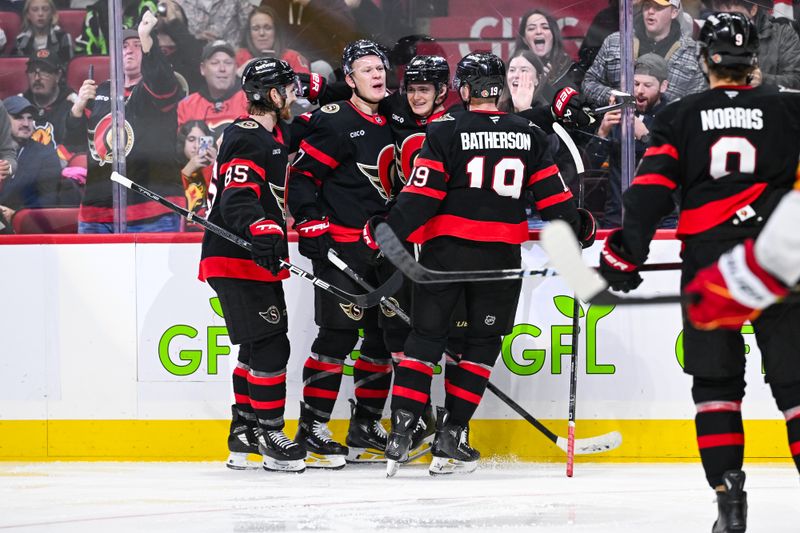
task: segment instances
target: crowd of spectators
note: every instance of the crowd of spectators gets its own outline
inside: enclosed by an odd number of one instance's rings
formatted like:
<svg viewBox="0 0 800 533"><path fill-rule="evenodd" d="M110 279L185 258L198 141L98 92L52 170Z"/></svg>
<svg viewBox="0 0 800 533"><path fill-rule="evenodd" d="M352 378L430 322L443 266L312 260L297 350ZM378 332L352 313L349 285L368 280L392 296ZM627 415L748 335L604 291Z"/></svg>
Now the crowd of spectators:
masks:
<svg viewBox="0 0 800 533"><path fill-rule="evenodd" d="M173 132L168 150L142 155L151 159L166 157L174 175L170 195L183 191L186 203L195 210L201 209L208 187L216 143L224 127L247 109L238 81L243 67L254 57L271 56L286 60L297 73L320 73L330 82L342 79L339 69L341 50L348 41L366 36L384 43L397 63L401 50L422 43L435 53L445 54L444 48L425 35L397 15L401 0L122 0L123 11L126 112L135 117L154 112L148 128ZM103 56L109 53L108 0L0 0L0 9L19 14L20 31L7 43L0 26L0 48L5 56L26 57L27 86L0 113L0 199L0 224L18 208L75 204L91 168L110 169L106 123L87 121L103 79L67 84L69 61L80 56ZM634 40L636 116L634 126L636 154L640 157L649 142L647 126L656 112L674 100L708 87L698 62L696 35L706 15L713 11L737 11L753 19L760 32L759 68L753 74L753 84L768 83L800 90L800 41L795 21L773 15L768 0L684 0L635 0ZM577 88L593 108L613 103L612 91L621 87L619 0L612 0L595 14L575 56L559 25L558 15L535 6L519 16L507 63L507 86L498 104L512 113L550 104L554 94L566 85ZM585 128L576 137L590 167L608 176L603 203L596 207L605 228L620 225L620 112L611 112ZM146 49L135 66L129 40L138 40L138 28L146 12L154 14L155 47ZM156 82L169 105L133 96L153 89L142 74L147 63L173 70L168 79ZM59 10L84 9L83 26L71 34L59 25ZM129 156L151 133L134 119L128 119L129 136L125 149ZM573 174L569 153L555 138L550 139L566 180ZM28 182L31 171L43 174L21 194L7 185L20 174ZM139 227L164 228L148 218L134 215ZM18 200L34 190L42 190L40 202ZM89 223L97 213L83 205L82 220ZM67 192L52 194L53 169L58 170L57 190ZM48 149L40 157L32 141ZM42 170L30 171L34 159ZM401 64L394 77L403 76Z"/></svg>

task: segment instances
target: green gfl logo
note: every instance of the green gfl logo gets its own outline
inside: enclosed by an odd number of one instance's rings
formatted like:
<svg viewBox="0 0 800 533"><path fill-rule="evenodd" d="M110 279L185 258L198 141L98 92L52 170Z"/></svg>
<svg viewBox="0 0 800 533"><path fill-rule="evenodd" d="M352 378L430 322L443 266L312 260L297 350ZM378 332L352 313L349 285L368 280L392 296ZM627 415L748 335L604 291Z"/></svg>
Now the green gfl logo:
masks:
<svg viewBox="0 0 800 533"><path fill-rule="evenodd" d="M197 372L203 360L203 350L182 350L178 352L179 363L174 361L170 358L169 350L170 344L176 337L196 338L199 333L197 329L188 325L174 325L165 331L160 338L158 350L160 362L167 371L176 376L187 376ZM212 375L218 374L218 361L219 357L231 355L231 348L229 344L220 342L221 337L227 337L228 331L225 326L207 326L207 341L206 350L207 356L207 374ZM211 309L222 319L223 314L218 298L213 296L210 300Z"/></svg>

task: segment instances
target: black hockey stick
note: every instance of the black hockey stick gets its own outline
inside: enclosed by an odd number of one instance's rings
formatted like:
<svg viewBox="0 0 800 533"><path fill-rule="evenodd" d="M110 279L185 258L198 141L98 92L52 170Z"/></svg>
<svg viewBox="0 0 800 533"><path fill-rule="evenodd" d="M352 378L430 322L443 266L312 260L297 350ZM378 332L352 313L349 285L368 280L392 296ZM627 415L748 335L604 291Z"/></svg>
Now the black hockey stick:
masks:
<svg viewBox="0 0 800 533"><path fill-rule="evenodd" d="M489 381L486 387L496 396L562 450L567 451L567 439L556 435L507 395ZM594 437L574 440L574 454L589 454L600 453L612 450L620 446L623 438L619 432L616 431ZM371 290L371 285L354 271L331 250L328 255L328 259L337 267L357 283L367 290ZM397 317L410 325L411 321L407 313L392 300L385 297L380 303L395 313ZM460 361L459 356L446 347L445 352L448 357L455 361Z"/></svg>
<svg viewBox="0 0 800 533"><path fill-rule="evenodd" d="M374 307L387 297L397 292L402 287L403 279L401 272L397 272L377 289L365 294L351 294L286 261L280 260L281 267L296 275L309 281L318 287L333 294L345 301L364 308ZM247 250L253 249L251 243L239 236L177 205L158 194L138 184L116 172L112 172L111 179L127 188L136 192L157 202L187 219Z"/></svg>
<svg viewBox="0 0 800 533"><path fill-rule="evenodd" d="M634 305L676 303L681 303L685 299L680 295L664 295L644 297L626 297L618 296L608 291L608 284L598 273L583 262L580 245L577 241L569 225L562 221L552 221L542 230L540 242L554 266L582 301L601 305ZM640 270L647 270L644 265Z"/></svg>
<svg viewBox="0 0 800 533"><path fill-rule="evenodd" d="M444 271L428 269L419 263L408 251L388 224L381 222L375 227L375 236L381 250L388 259L404 274L415 283L440 283L463 282L492 281L518 279L529 277L545 277L562 275L559 271L553 268L547 268L531 270L523 269L480 270L462 271ZM681 268L679 263L665 263L663 264L644 265L639 269L643 271L672 270Z"/></svg>

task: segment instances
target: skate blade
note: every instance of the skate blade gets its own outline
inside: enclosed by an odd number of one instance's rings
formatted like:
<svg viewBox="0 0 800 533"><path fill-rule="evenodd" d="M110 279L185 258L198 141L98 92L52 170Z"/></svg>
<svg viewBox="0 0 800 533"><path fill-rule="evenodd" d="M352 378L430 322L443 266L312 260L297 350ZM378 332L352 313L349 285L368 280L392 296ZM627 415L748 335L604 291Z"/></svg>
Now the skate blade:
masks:
<svg viewBox="0 0 800 533"><path fill-rule="evenodd" d="M305 461L306 466L309 468L332 469L338 470L344 468L346 463L346 459L344 455L325 455L308 452Z"/></svg>
<svg viewBox="0 0 800 533"><path fill-rule="evenodd" d="M226 467L233 470L257 470L261 468L261 456L256 454L252 454L237 452L230 452L229 456L226 462Z"/></svg>
<svg viewBox="0 0 800 533"><path fill-rule="evenodd" d="M392 459L387 459L387 467L386 474L387 478L391 478L398 472L400 464L398 461L390 460Z"/></svg>
<svg viewBox="0 0 800 533"><path fill-rule="evenodd" d="M430 437L425 439L415 448L410 451L407 462L411 462L424 456L430 453L433 439L435 435L431 435Z"/></svg>
<svg viewBox="0 0 800 533"><path fill-rule="evenodd" d="M295 473L299 474L304 472L306 468L305 460L278 460L264 455L263 463L262 465L264 470L275 472Z"/></svg>
<svg viewBox="0 0 800 533"><path fill-rule="evenodd" d="M376 463L383 463L387 461L383 451L372 448L357 448L349 447L349 451L346 460L349 463L359 463L363 464Z"/></svg>
<svg viewBox="0 0 800 533"><path fill-rule="evenodd" d="M432 476L456 474L466 474L474 472L477 469L478 463L477 461L467 462L461 461L451 458L434 457L429 467L429 472Z"/></svg>

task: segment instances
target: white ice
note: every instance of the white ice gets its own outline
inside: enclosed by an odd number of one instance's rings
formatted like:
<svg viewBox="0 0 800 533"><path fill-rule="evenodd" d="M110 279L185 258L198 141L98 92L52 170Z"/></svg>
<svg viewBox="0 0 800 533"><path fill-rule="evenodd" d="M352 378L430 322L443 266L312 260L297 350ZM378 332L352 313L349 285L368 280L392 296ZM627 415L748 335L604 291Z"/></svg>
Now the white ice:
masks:
<svg viewBox="0 0 800 533"><path fill-rule="evenodd" d="M422 464L403 467L395 478L386 479L383 467L349 466L340 471L311 471L298 475L254 471L234 472L217 463L0 463L0 528L25 532L176 532L360 531L433 532L462 530L485 531L540 531L681 533L710 531L716 512L713 494L706 485L700 464L639 465L577 464L575 478L565 478L563 464L496 464L485 461L477 472L469 476L431 478ZM756 466L746 466L749 497L749 532L800 532L800 484L794 466Z"/></svg>

